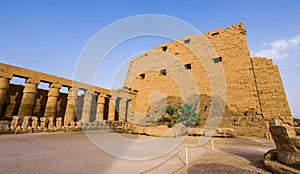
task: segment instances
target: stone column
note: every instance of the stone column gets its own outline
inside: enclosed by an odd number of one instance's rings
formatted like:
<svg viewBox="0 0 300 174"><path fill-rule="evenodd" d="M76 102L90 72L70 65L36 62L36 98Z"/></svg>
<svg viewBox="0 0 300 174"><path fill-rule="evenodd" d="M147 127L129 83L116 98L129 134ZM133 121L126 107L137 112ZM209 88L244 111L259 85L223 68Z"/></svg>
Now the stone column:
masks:
<svg viewBox="0 0 300 174"><path fill-rule="evenodd" d="M46 107L44 115L46 117L51 117L55 118L57 113L57 104L59 96L59 90L62 86L62 84L55 82L50 85L50 88L48 93L48 97L46 105Z"/></svg>
<svg viewBox="0 0 300 174"><path fill-rule="evenodd" d="M125 98L120 98L119 101L119 109L118 107L119 116L126 121L127 121L127 99Z"/></svg>
<svg viewBox="0 0 300 174"><path fill-rule="evenodd" d="M109 103L109 110L108 117L108 121L114 121L115 119L115 99L112 97L111 96Z"/></svg>
<svg viewBox="0 0 300 174"><path fill-rule="evenodd" d="M71 121L75 121L75 101L76 103L78 89L76 88L69 88L69 91L67 99L67 104L65 113L64 118L64 125L68 124L67 123Z"/></svg>
<svg viewBox="0 0 300 174"><path fill-rule="evenodd" d="M36 100L36 95L38 91L37 88L37 86L40 82L40 80L32 78L30 78L26 80L26 84L24 89L23 91L23 95L18 113L18 116L20 116L20 120L22 120L24 116L30 116L32 115Z"/></svg>
<svg viewBox="0 0 300 174"><path fill-rule="evenodd" d="M88 122L90 122L91 111L92 103L92 99L94 92L89 90L86 90L84 96L84 101L83 105L82 116L81 121L85 123Z"/></svg>
<svg viewBox="0 0 300 174"><path fill-rule="evenodd" d="M134 113L135 115L134 110L132 104L132 100L130 99L128 99L127 102L127 121L132 122L134 122Z"/></svg>
<svg viewBox="0 0 300 174"><path fill-rule="evenodd" d="M97 102L97 110L96 117L96 121L103 121L104 113L105 97L107 95L103 94L99 94Z"/></svg>
<svg viewBox="0 0 300 174"><path fill-rule="evenodd" d="M0 76L0 113L1 113L3 106L5 102L5 98L8 90L9 89L10 81L11 77L6 77L2 76L1 78Z"/></svg>

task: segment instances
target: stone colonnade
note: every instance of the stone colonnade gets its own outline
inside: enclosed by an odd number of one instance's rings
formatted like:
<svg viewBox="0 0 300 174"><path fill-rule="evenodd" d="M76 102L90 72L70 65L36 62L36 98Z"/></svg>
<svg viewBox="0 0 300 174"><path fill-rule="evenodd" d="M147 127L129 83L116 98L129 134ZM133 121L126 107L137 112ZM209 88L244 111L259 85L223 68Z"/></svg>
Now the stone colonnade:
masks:
<svg viewBox="0 0 300 174"><path fill-rule="evenodd" d="M117 121L121 119L126 121L128 106L128 98L113 97L111 91L100 87L93 87L89 85L50 75L26 69L0 63L0 107L1 115L0 120L7 119L7 114L4 106L12 103L11 99L12 97L8 95L8 90L15 90L9 86L11 86L10 82L13 77L18 77L26 79L24 88L23 88L21 101L19 106L14 106L17 110L17 114L20 118L20 122L26 116L34 116L33 113L38 101L37 96L39 92L38 85L42 82L49 84L49 90L47 91L45 107L43 113L44 113L43 117L50 118L56 118L58 113L58 107L64 105L64 111L63 120L64 124L68 124L73 121L80 121L86 123L96 121L101 121L105 120L112 121ZM60 95L61 97L60 89L63 87L68 88L67 100L62 105ZM79 90L83 91L83 95L78 95ZM80 103L79 99L82 99L81 104ZM12 118L13 114L9 116Z"/></svg>

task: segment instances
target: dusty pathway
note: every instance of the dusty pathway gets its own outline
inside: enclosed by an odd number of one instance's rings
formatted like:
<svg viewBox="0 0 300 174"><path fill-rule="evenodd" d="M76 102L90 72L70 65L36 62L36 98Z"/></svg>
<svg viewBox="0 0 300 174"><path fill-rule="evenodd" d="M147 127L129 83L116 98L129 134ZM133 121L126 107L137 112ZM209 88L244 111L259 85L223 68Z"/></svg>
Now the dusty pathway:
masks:
<svg viewBox="0 0 300 174"><path fill-rule="evenodd" d="M66 173L70 174L77 173L138 173L149 170L148 173L170 173L176 171L179 173L206 173L207 170L213 172L212 168L222 170L227 169L232 173L232 171L260 172L264 172L261 168L261 162L264 152L274 147L273 143L264 139L250 138L214 138L215 150L212 154L211 144L208 143L200 148L193 148L189 149L190 162L196 161L188 166L185 166L185 150L178 151L186 145L192 146L198 143L198 137L189 137L179 146L171 152L155 159L140 161L126 160L114 157L100 150L86 137L84 133L76 132L71 133L57 133L35 134L7 135L0 135L0 173ZM125 135L130 138L147 140L150 137L133 135ZM121 145L112 142L111 146L117 147ZM147 153L142 151L138 153ZM174 153L179 151L179 154ZM198 171L203 169L203 172Z"/></svg>

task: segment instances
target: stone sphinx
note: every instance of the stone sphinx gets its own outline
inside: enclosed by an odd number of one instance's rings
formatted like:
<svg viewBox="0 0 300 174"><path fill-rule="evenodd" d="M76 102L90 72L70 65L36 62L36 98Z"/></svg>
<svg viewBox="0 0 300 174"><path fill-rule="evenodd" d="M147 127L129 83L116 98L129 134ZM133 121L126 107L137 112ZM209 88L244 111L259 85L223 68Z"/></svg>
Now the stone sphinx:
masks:
<svg viewBox="0 0 300 174"><path fill-rule="evenodd" d="M9 121L7 120L1 120L0 123L0 131L8 131L9 129Z"/></svg>
<svg viewBox="0 0 300 174"><path fill-rule="evenodd" d="M11 121L10 128L12 130L14 130L18 127L19 123L19 116L12 116L13 120Z"/></svg>
<svg viewBox="0 0 300 174"><path fill-rule="evenodd" d="M68 125L69 128L75 128L75 121L69 121L67 125Z"/></svg>
<svg viewBox="0 0 300 174"><path fill-rule="evenodd" d="M48 129L50 129L50 130L54 129L54 118L53 117L49 117L47 118L48 124Z"/></svg>
<svg viewBox="0 0 300 174"><path fill-rule="evenodd" d="M62 117L57 117L56 120L56 129L61 129L62 127Z"/></svg>
<svg viewBox="0 0 300 174"><path fill-rule="evenodd" d="M82 126L82 122L80 121L76 121L76 125L75 128L81 128Z"/></svg>
<svg viewBox="0 0 300 174"><path fill-rule="evenodd" d="M273 149L267 152L265 155L264 163L266 168L270 170L275 173L288 173L293 174L300 173L300 137L298 136L289 135L288 132L287 128L283 126L271 126L270 129L271 134L274 141L276 145L276 149Z"/></svg>
<svg viewBox="0 0 300 174"><path fill-rule="evenodd" d="M97 120L94 121L92 126L95 127L102 127L103 126L103 122L99 121L95 121Z"/></svg>
<svg viewBox="0 0 300 174"><path fill-rule="evenodd" d="M32 129L37 129L38 125L38 117L34 116L32 116L31 119L32 119L31 126Z"/></svg>
<svg viewBox="0 0 300 174"><path fill-rule="evenodd" d="M25 116L23 119L21 126L21 129L24 130L28 128L29 126L29 122L30 116Z"/></svg>
<svg viewBox="0 0 300 174"><path fill-rule="evenodd" d="M46 127L46 120L48 120L44 117L40 117L40 127L39 125L38 129L45 129Z"/></svg>

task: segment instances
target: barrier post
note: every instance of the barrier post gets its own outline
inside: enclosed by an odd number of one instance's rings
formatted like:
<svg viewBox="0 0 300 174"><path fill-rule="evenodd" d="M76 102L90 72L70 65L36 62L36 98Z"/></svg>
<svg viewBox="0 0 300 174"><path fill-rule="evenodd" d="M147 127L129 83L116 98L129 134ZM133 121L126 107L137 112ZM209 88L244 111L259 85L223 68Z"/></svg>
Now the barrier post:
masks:
<svg viewBox="0 0 300 174"><path fill-rule="evenodd" d="M188 147L187 144L185 150L186 148L186 165L188 165Z"/></svg>
<svg viewBox="0 0 300 174"><path fill-rule="evenodd" d="M212 137L211 140L212 151L214 151L214 142Z"/></svg>

